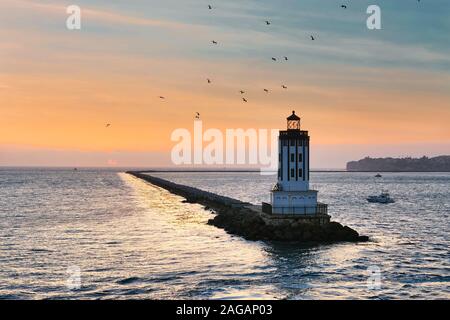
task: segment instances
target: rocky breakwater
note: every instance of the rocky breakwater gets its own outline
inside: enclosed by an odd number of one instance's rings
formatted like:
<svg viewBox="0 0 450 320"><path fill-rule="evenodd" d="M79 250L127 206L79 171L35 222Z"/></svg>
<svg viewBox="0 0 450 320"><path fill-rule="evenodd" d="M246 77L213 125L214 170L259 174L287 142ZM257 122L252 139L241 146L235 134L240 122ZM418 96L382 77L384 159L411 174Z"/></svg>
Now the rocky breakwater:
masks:
<svg viewBox="0 0 450 320"><path fill-rule="evenodd" d="M209 224L225 229L229 233L240 235L249 240L270 240L287 241L318 242L322 243L331 242L339 242L343 241L352 242L364 242L369 240L367 236L360 236L358 232L349 227L333 221L323 224L318 224L304 221L303 219L271 219L270 216L245 207L243 208L222 208L219 214L209 220Z"/></svg>
<svg viewBox="0 0 450 320"><path fill-rule="evenodd" d="M186 202L193 203L198 203L202 205L207 209L212 210L215 216L208 221L208 224L221 228L232 234L238 235L250 240L266 240L289 241L312 242L320 243L339 242L345 241L350 242L363 242L369 240L367 236L361 236L354 230L337 222L329 222L321 224L302 219L291 218L287 219L278 219L262 212L258 207L251 204L227 197L222 196L195 188L178 184L153 176L139 172L126 172L136 177L144 180L152 184L165 189L174 194L184 197Z"/></svg>

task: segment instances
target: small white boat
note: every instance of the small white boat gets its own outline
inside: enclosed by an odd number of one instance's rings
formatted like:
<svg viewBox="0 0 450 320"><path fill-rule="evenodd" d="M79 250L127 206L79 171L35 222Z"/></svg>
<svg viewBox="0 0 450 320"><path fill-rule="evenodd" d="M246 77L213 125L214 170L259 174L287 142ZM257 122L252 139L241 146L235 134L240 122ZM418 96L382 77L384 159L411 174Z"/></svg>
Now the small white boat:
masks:
<svg viewBox="0 0 450 320"><path fill-rule="evenodd" d="M376 196L370 196L367 198L368 202L373 203L380 203L385 204L392 203L396 202L390 196L388 192L383 191L380 195Z"/></svg>

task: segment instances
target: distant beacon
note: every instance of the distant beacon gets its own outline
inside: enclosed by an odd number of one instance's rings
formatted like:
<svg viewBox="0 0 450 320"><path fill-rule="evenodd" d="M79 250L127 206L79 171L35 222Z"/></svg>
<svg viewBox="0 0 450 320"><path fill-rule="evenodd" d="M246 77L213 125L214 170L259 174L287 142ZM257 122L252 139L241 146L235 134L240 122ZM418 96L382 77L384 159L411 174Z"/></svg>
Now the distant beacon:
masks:
<svg viewBox="0 0 450 320"><path fill-rule="evenodd" d="M320 223L325 223L329 221L329 217L327 213L327 204L317 203L317 197L318 191L309 189L310 169L310 138L307 131L302 131L300 125L300 119L293 110L292 113L287 119L287 130L279 133L278 147L279 153L278 176L278 180L271 192L271 204L263 203L263 212L271 215L280 217L284 216L289 217L295 216L309 218Z"/></svg>

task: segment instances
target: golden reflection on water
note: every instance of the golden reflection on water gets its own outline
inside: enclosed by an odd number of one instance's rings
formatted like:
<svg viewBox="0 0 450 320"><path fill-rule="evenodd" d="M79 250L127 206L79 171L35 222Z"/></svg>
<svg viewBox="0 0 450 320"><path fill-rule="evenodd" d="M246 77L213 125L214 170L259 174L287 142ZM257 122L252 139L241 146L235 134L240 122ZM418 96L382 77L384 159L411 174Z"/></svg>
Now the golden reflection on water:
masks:
<svg viewBox="0 0 450 320"><path fill-rule="evenodd" d="M162 261L168 259L187 268L206 271L197 282L208 287L208 282L213 289L209 292L210 298L225 299L244 299L289 298L293 299L346 297L349 285L365 295L365 269L351 270L356 277L361 276L360 288L355 287L355 278L347 279L345 275L354 267L354 262L361 258L361 250L364 250L364 245L342 244L315 246L302 245L297 243L267 243L246 241L239 237L228 235L222 230L206 224L212 213L206 211L198 204L181 203L184 198L172 194L165 190L128 175L121 175L122 179L133 188L140 208L144 210L148 220L152 222L152 228L157 228L160 233L157 242L159 257ZM166 265L166 268L172 269L174 265ZM151 242L156 240L150 235Z"/></svg>
<svg viewBox="0 0 450 320"><path fill-rule="evenodd" d="M201 278L196 280L207 291L211 290L210 297L219 299L226 298L240 298L265 299L279 297L278 289L269 284L263 284L259 287L260 277L267 273L268 256L262 248L262 244L246 241L238 237L229 235L222 230L207 224L208 219L213 218L213 213L205 210L202 205L181 202L185 199L127 174L120 174L121 179L134 190L136 197L135 201L154 229L158 230L159 236L149 235L148 239L157 249L158 255L154 256L161 263L167 260L167 268L172 269L179 264L179 272L194 271ZM210 282L211 288L207 287ZM215 289L211 287L219 287Z"/></svg>

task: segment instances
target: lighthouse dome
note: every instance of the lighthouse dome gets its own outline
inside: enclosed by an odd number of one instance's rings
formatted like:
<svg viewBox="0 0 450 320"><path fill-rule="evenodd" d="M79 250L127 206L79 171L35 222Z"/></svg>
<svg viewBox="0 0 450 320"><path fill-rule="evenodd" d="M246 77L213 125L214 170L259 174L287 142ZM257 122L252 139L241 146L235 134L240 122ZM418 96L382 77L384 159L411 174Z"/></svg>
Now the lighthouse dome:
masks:
<svg viewBox="0 0 450 320"><path fill-rule="evenodd" d="M295 114L295 110L293 110L291 115L288 117L287 116L287 120L300 120L300 118Z"/></svg>

